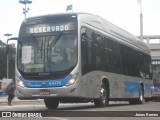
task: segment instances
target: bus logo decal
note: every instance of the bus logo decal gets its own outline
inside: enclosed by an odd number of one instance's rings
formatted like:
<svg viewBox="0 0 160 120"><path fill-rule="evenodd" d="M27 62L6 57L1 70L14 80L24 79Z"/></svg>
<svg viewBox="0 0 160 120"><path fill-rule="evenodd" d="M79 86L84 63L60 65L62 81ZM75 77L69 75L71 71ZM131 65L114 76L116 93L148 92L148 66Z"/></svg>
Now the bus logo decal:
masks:
<svg viewBox="0 0 160 120"><path fill-rule="evenodd" d="M42 86L46 86L46 83L44 82L42 82Z"/></svg>

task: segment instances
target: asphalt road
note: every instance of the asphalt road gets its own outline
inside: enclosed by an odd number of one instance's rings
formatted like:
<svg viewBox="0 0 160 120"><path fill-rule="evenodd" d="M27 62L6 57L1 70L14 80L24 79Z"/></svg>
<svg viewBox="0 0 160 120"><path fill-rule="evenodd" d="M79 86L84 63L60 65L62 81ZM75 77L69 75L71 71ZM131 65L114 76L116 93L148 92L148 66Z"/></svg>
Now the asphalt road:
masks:
<svg viewBox="0 0 160 120"><path fill-rule="evenodd" d="M23 102L20 103L22 104L14 103L13 102L13 106L9 106L6 104L0 105L1 117L3 111L3 117L6 117L4 118L0 118L0 120L16 120L22 117L23 117L23 120L72 120L121 120L160 120L160 102L148 102L141 105L131 105L127 102L110 102L109 106L108 107L100 108L95 108L93 103L69 104L60 104L60 105L57 110L48 110L44 105L43 101L35 103L35 101L33 102L28 101L23 104ZM7 114L11 114L12 118L10 117L4 116ZM8 112L10 113L5 113Z"/></svg>

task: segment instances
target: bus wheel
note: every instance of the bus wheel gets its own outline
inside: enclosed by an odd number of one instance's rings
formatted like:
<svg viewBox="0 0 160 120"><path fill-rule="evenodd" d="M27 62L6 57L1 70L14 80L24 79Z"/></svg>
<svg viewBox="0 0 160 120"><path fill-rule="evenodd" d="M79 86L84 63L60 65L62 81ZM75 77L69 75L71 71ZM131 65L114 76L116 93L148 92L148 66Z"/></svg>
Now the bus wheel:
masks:
<svg viewBox="0 0 160 120"><path fill-rule="evenodd" d="M144 95L143 88L141 86L139 93L139 98L137 102L140 104L142 104L144 101Z"/></svg>
<svg viewBox="0 0 160 120"><path fill-rule="evenodd" d="M109 91L107 91L106 86L103 84L102 83L101 90L101 95L99 99L95 99L94 102L95 106L98 107L106 107L108 105L109 99Z"/></svg>
<svg viewBox="0 0 160 120"><path fill-rule="evenodd" d="M51 98L48 98L44 99L45 106L49 109L57 109L58 105L59 105L59 101L55 99Z"/></svg>
<svg viewBox="0 0 160 120"><path fill-rule="evenodd" d="M134 100L134 99L129 101L130 104L142 104L144 101L144 94L142 86L139 91L139 98L138 98Z"/></svg>

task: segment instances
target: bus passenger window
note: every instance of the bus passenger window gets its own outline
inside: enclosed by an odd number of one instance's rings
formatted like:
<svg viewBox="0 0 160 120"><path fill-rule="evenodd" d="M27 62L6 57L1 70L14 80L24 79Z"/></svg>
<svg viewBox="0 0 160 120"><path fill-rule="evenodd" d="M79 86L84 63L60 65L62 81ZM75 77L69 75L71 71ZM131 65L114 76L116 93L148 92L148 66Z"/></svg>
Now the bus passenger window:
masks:
<svg viewBox="0 0 160 120"><path fill-rule="evenodd" d="M93 50L92 45L93 47L92 31L88 29L84 28L82 28L81 31L81 48L82 64L82 74L88 73L89 72L93 70L94 69L93 62Z"/></svg>

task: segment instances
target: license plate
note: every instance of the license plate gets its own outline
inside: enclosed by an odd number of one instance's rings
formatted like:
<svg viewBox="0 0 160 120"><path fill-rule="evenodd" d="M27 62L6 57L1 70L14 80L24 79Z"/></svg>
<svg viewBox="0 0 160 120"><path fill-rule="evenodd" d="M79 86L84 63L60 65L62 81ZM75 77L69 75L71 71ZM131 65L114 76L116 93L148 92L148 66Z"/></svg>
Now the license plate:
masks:
<svg viewBox="0 0 160 120"><path fill-rule="evenodd" d="M39 91L39 94L42 95L50 95L50 91L47 89L43 89Z"/></svg>

